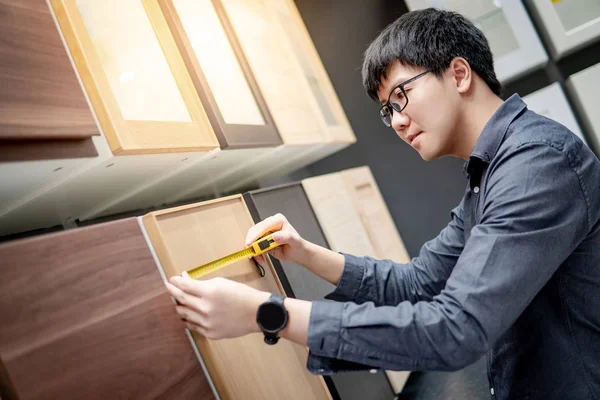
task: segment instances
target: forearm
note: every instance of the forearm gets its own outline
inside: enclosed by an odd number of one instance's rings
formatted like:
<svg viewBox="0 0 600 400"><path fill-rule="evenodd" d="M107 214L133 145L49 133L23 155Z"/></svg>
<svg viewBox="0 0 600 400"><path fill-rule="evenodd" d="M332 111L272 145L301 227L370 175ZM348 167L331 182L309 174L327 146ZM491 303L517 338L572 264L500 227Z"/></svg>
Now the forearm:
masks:
<svg viewBox="0 0 600 400"><path fill-rule="evenodd" d="M285 298L284 305L288 312L288 322L285 328L280 332L280 336L286 339L306 347L307 343L308 330L312 306L312 302L290 298Z"/></svg>
<svg viewBox="0 0 600 400"><path fill-rule="evenodd" d="M326 280L334 285L338 284L344 269L345 259L343 255L333 251L310 242L306 241L305 244L306 248L305 257L299 263L316 275Z"/></svg>

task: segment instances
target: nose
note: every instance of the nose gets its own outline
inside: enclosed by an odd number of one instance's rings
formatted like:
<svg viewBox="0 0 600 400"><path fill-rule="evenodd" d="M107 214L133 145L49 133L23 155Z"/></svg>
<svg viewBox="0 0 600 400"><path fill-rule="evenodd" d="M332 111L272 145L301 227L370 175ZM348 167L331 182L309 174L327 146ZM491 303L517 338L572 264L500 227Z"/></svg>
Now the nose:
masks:
<svg viewBox="0 0 600 400"><path fill-rule="evenodd" d="M402 135L403 131L407 128L410 123L410 118L403 112L398 112L394 110L392 116L391 126L398 134L398 135L402 137Z"/></svg>

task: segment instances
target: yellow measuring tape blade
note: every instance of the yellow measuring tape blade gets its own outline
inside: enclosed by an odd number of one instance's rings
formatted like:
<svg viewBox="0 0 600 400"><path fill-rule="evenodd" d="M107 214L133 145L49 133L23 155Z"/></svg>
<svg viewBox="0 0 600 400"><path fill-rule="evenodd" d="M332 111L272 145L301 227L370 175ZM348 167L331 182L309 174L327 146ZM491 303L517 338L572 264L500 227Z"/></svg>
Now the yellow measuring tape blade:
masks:
<svg viewBox="0 0 600 400"><path fill-rule="evenodd" d="M280 245L273 238L272 234L271 234L256 241L250 246L247 248L223 257L187 271L188 275L193 279L195 279L225 267L235 262L253 257L267 252Z"/></svg>

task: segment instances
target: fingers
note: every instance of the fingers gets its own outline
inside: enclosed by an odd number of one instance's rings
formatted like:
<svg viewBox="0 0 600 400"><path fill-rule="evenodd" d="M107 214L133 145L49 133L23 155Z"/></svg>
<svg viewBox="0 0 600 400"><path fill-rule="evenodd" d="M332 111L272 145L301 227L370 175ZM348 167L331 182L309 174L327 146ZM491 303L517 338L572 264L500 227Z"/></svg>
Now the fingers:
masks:
<svg viewBox="0 0 600 400"><path fill-rule="evenodd" d="M197 295L187 293L175 285L170 283L166 283L167 289L171 295L176 301L180 305L189 307L199 311L201 311L201 301L200 297L196 296Z"/></svg>
<svg viewBox="0 0 600 400"><path fill-rule="evenodd" d="M247 234L245 243L247 247L248 246L259 238L265 235L265 233L279 231L287 220L285 218L282 214L277 214L267 218L250 228Z"/></svg>
<svg viewBox="0 0 600 400"><path fill-rule="evenodd" d="M184 271L181 276L177 275L170 278L169 282L174 286L186 293L193 295L197 297L203 297L205 294L208 287L207 283L204 281L200 281L190 278L188 274Z"/></svg>

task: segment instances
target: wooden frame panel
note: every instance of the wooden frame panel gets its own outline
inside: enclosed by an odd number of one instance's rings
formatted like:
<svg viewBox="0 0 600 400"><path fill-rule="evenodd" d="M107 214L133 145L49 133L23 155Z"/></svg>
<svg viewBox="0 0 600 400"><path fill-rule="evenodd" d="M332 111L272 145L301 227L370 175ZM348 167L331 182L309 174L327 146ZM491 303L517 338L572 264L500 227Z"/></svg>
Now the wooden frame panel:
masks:
<svg viewBox="0 0 600 400"><path fill-rule="evenodd" d="M7 0L0 5L0 37L4 38L0 44L0 102L0 139L24 140L83 139L100 134L62 42L45 0L33 0L26 2L18 0Z"/></svg>
<svg viewBox="0 0 600 400"><path fill-rule="evenodd" d="M124 119L110 86L90 37L74 0L50 0L60 26L84 85L113 154L138 154L195 151L206 151L217 147L218 143L211 126L175 43L169 33L167 24L156 0L141 0L151 24L156 33L180 92L191 118L192 122L133 121Z"/></svg>
<svg viewBox="0 0 600 400"><path fill-rule="evenodd" d="M13 392L20 400L72 398L88 399L133 398L139 399L180 398L214 399L213 394L162 280L137 219L133 218L109 223L6 243L0 246L0 298L0 376L0 394Z"/></svg>
<svg viewBox="0 0 600 400"><path fill-rule="evenodd" d="M498 2L491 0L441 0L438 5L442 8L447 8L453 11L457 11L464 15L476 18L475 23L489 23L490 32L484 31L494 54L494 66L497 77L502 83L510 82L528 72L541 67L547 63L548 57L536 32L525 8L520 0L505 0ZM429 7L428 0L406 0L407 6L412 10ZM500 24L507 24L511 30L499 32ZM513 45L518 46L513 50L509 50Z"/></svg>
<svg viewBox="0 0 600 400"><path fill-rule="evenodd" d="M581 71L571 76L567 80L567 87L582 118L582 121L587 129L587 133L592 134L588 138L590 143L595 150L597 155L600 154L600 115L598 112L598 94L600 91L600 64L596 64Z"/></svg>
<svg viewBox="0 0 600 400"><path fill-rule="evenodd" d="M162 10L189 72L195 87L200 97L220 143L222 149L233 148L266 147L281 145L282 141L278 133L265 102L242 52L239 43L223 9L219 1L212 1L214 8L238 61L265 123L264 125L246 125L228 124L225 120L200 65L200 63L172 0L158 0ZM241 103L240 108L245 106Z"/></svg>
<svg viewBox="0 0 600 400"><path fill-rule="evenodd" d="M576 27L568 27L562 22L554 3L559 3L543 0L527 0L532 7L539 21L545 35L548 39L553 59L557 60L579 49L600 39L600 15ZM565 6L572 10L573 7L578 7L574 1L563 1ZM579 7L585 7L585 4L579 4Z"/></svg>
<svg viewBox="0 0 600 400"><path fill-rule="evenodd" d="M265 346L262 334L251 334L240 338L210 341L194 333L194 339L221 400L246 398L267 399L331 399L322 377L311 375L306 369L307 349L287 341L280 341L277 346ZM165 273L168 278L183 271L238 250L242 247L247 231L253 224L252 219L241 196L231 196L226 198L153 212L143 217L143 222ZM244 260L208 275L204 279L221 276L241 282L263 291L284 293L270 260L265 267L266 276L261 278L254 264L249 260Z"/></svg>

